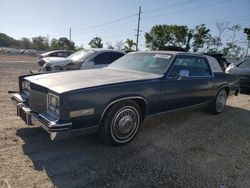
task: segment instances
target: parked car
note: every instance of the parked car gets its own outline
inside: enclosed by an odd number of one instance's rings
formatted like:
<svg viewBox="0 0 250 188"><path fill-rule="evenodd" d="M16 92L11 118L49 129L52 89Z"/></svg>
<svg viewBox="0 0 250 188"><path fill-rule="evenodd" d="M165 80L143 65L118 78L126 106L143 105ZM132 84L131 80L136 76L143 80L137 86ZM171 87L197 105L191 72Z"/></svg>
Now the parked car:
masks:
<svg viewBox="0 0 250 188"><path fill-rule="evenodd" d="M201 108L207 108L210 113L217 114L221 113L225 108L227 97L232 94L238 95L239 81L237 76L226 74L222 71L217 61L212 57L200 54L183 52L157 51L151 52L142 52L130 53L117 60L109 66L102 69L83 70L53 73L30 76L20 76L19 81L20 93L12 96L12 100L17 103L17 115L21 117L24 122L29 125L40 125L49 133L52 140L59 139L64 139L75 134L81 134L92 133L98 131L103 139L108 143L116 145L127 143L133 139L137 133L145 117L152 116L168 112L186 109Z"/></svg>
<svg viewBox="0 0 250 188"><path fill-rule="evenodd" d="M125 53L126 52L116 50L102 49L83 49L73 54L67 58L44 58L45 63L43 66L42 70L45 71L50 71L69 70L90 69L98 68L102 68L108 65L124 55Z"/></svg>
<svg viewBox="0 0 250 188"><path fill-rule="evenodd" d="M240 88L243 90L250 90L250 58L246 58L245 60L241 61L241 62L236 64L232 64L226 69L226 73L230 73L236 75L238 75L240 79Z"/></svg>
<svg viewBox="0 0 250 188"><path fill-rule="evenodd" d="M69 56L73 53L73 51L65 50L58 50L54 51L50 51L45 53L43 53L38 56L38 60L37 61L38 65L42 67L46 62L45 63L44 58L53 57L58 57L59 59L68 57Z"/></svg>

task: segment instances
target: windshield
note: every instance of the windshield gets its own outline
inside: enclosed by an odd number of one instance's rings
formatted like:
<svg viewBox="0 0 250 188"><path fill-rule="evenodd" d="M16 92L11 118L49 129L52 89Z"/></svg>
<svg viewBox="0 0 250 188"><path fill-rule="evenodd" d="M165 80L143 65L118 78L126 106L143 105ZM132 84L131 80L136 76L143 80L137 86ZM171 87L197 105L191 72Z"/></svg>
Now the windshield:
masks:
<svg viewBox="0 0 250 188"><path fill-rule="evenodd" d="M246 60L239 64L238 67L243 68L250 68L250 59L246 59Z"/></svg>
<svg viewBox="0 0 250 188"><path fill-rule="evenodd" d="M81 50L79 51L74 53L68 57L66 58L71 60L74 61L80 61L84 59L86 57L93 53L93 51L89 50Z"/></svg>
<svg viewBox="0 0 250 188"><path fill-rule="evenodd" d="M173 55L168 54L146 53L130 53L120 58L108 66L108 67L122 69L134 70L137 71L154 73L159 74L163 74L166 69L170 63L172 59Z"/></svg>

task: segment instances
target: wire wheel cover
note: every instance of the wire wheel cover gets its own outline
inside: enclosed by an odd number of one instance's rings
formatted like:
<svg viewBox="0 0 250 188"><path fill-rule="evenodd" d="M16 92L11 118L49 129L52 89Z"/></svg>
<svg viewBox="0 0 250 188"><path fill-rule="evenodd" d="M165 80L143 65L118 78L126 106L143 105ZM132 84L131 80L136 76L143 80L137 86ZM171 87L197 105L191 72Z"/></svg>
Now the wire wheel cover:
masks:
<svg viewBox="0 0 250 188"><path fill-rule="evenodd" d="M140 120L139 115L136 109L130 106L129 107L125 107L119 110L115 115L112 121L111 130L112 137L118 142L126 142L134 136L139 126Z"/></svg>

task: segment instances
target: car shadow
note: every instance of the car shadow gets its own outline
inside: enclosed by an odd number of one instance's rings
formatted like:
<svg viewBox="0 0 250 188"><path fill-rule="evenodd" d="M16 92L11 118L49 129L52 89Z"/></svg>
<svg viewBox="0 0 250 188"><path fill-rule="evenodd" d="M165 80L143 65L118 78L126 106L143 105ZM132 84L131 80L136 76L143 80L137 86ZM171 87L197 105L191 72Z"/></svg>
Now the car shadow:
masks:
<svg viewBox="0 0 250 188"><path fill-rule="evenodd" d="M24 154L28 156L33 163L34 170L41 171L45 171L48 176L55 187L139 187L151 187L153 181L151 176L155 176L152 171L162 171L164 165L168 170L164 175L164 184L170 187L178 187L180 182L179 178L177 178L178 174L175 169L175 165L173 159L180 157L179 154L174 152L174 147L165 145L164 152L155 146L158 144L156 138L161 137L165 129L171 130L172 135L188 121L194 121L195 117L199 117L204 123L198 124L196 128L200 130L205 129L209 129L213 126L221 126L221 120L225 118L229 121L234 117L230 114L236 114L243 118L249 116L249 111L245 109L227 106L226 110L220 116L215 116L207 114L202 111L193 111L189 112L175 113L171 116L163 115L148 119L145 121L137 137L130 143L124 146L116 147L106 145L100 137L96 134L89 135L56 142L50 141L47 133L39 127L26 128L18 129L16 134L25 142L22 146ZM209 128L204 125L208 119L212 119L214 123L209 125ZM184 139L183 148L187 148L189 141ZM185 136L185 139L195 140L196 139ZM167 153L171 153L171 158ZM184 130L183 135L187 133ZM159 161L163 160L163 164Z"/></svg>
<svg viewBox="0 0 250 188"><path fill-rule="evenodd" d="M241 89L240 94L245 94L250 95L250 89L246 90L248 89Z"/></svg>

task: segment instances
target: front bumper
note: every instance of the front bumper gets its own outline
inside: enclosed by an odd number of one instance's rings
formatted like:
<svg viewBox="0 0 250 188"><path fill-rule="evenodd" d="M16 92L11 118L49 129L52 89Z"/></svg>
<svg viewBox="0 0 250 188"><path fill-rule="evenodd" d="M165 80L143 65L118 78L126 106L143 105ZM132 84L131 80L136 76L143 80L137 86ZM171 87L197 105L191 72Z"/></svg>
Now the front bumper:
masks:
<svg viewBox="0 0 250 188"><path fill-rule="evenodd" d="M42 127L45 131L49 133L51 141L52 140L59 140L66 139L72 136L72 122L70 122L58 123L57 120L51 118L45 114L38 114L34 112L25 104L26 100L20 95L18 94L14 94L11 98L11 99L16 106L17 110L17 116L21 118L25 123L26 125L33 126L38 126Z"/></svg>

